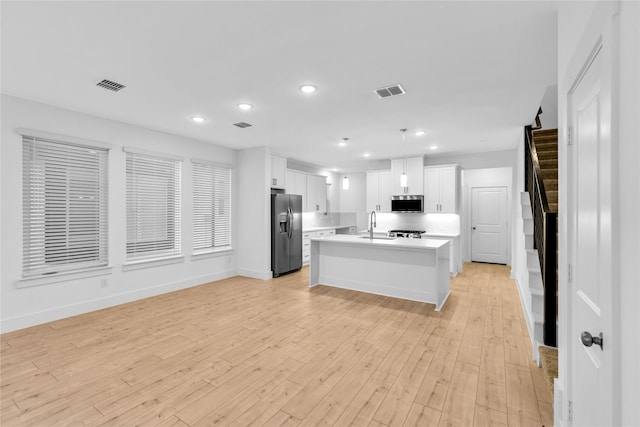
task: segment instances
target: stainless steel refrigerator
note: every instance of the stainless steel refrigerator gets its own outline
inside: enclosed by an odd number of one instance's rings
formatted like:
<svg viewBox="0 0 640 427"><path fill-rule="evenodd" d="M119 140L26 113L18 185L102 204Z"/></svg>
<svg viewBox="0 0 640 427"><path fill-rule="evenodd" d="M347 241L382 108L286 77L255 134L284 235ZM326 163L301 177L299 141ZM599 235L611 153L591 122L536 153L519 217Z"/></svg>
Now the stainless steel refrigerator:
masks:
<svg viewBox="0 0 640 427"><path fill-rule="evenodd" d="M271 266L274 278L282 274L293 271L298 270L302 267L302 196L298 195L280 194L271 194Z"/></svg>

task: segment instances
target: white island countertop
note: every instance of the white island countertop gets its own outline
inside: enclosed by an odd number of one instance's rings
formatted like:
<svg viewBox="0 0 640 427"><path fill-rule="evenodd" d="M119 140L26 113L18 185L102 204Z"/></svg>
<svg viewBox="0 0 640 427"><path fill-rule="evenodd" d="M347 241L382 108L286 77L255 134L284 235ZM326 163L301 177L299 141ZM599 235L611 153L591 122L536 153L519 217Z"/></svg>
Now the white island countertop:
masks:
<svg viewBox="0 0 640 427"><path fill-rule="evenodd" d="M448 240L424 238L419 239L403 238L386 238L374 237L374 239L370 239L369 236L345 235L333 235L331 236L318 237L310 239L313 241L317 240L327 242L334 242L346 244L350 244L368 246L379 246L391 248L428 249L437 249L448 244Z"/></svg>

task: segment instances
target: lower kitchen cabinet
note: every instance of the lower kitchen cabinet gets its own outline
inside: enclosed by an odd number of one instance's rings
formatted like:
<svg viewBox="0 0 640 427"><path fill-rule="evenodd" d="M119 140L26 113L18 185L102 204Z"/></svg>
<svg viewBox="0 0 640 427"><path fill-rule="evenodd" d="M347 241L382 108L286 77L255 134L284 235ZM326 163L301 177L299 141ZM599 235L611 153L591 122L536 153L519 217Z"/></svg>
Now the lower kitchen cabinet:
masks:
<svg viewBox="0 0 640 427"><path fill-rule="evenodd" d="M330 235L336 235L336 229L329 229L325 230L310 232L303 232L302 237L302 241L303 246L302 253L302 257L303 265L308 265L310 261L310 239L312 238L325 236Z"/></svg>

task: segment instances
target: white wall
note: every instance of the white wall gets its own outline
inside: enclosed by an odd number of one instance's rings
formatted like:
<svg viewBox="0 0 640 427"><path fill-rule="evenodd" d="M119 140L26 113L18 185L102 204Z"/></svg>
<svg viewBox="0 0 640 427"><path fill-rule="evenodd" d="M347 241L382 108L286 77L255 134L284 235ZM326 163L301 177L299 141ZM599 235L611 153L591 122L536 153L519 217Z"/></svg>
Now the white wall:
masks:
<svg viewBox="0 0 640 427"><path fill-rule="evenodd" d="M217 257L195 260L191 259L191 226L192 210L190 199L192 193L191 176L191 157L206 159L236 165L234 150L50 106L2 95L1 191L2 207L0 228L1 234L1 300L0 327L3 332L17 329L162 293L236 275L236 256L232 253ZM109 143L113 146L109 154L109 256L112 272L105 276L84 278L43 285L17 288L22 272L22 139L16 132L16 128L25 128L72 137ZM182 243L185 260L180 263L124 272L122 268L125 261L125 157L122 146L129 146L183 157ZM105 277L109 279L109 287L102 288L99 281ZM234 239L233 246L239 242Z"/></svg>
<svg viewBox="0 0 640 427"><path fill-rule="evenodd" d="M618 362L621 385L619 404L620 418L620 425L640 425L640 406L637 401L640 394L640 368L637 363L640 358L640 344L638 338L638 329L640 325L640 286L638 286L638 266L640 262L640 185L640 119L640 2L622 2L621 7L621 17L620 21L621 33L619 81L621 90L618 107L619 115L619 167L618 172L620 215L617 221L620 241L617 251L620 255L618 266L619 271L620 293L616 295L619 305L615 308L619 315L618 320L620 327L620 358Z"/></svg>
<svg viewBox="0 0 640 427"><path fill-rule="evenodd" d="M366 209L366 174L361 172L359 173L351 173L347 174L350 185L348 190L344 190L340 184L339 189L339 201L341 212L356 212L357 226L359 231L367 228L368 220Z"/></svg>
<svg viewBox="0 0 640 427"><path fill-rule="evenodd" d="M514 167L514 158L513 154L518 142L522 140L523 131L522 129L518 132L514 132L514 149L510 150L504 150L487 152L469 153L453 155L431 156L427 156L424 162L425 166L433 166L451 164L457 164L463 169L477 169L507 167ZM532 115L535 116L535 110Z"/></svg>
<svg viewBox="0 0 640 427"><path fill-rule="evenodd" d="M238 273L244 276L262 279L272 278L271 266L270 190L271 174L271 153L265 146L242 150L238 152L238 213L236 217L238 226Z"/></svg>

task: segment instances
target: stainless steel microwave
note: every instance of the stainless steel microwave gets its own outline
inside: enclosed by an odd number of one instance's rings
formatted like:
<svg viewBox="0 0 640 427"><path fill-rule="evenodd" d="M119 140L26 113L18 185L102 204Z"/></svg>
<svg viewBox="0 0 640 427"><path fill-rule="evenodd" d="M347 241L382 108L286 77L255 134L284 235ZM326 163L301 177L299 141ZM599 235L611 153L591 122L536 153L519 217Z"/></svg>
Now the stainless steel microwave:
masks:
<svg viewBox="0 0 640 427"><path fill-rule="evenodd" d="M391 197L391 212L416 213L423 213L423 195L396 195Z"/></svg>

